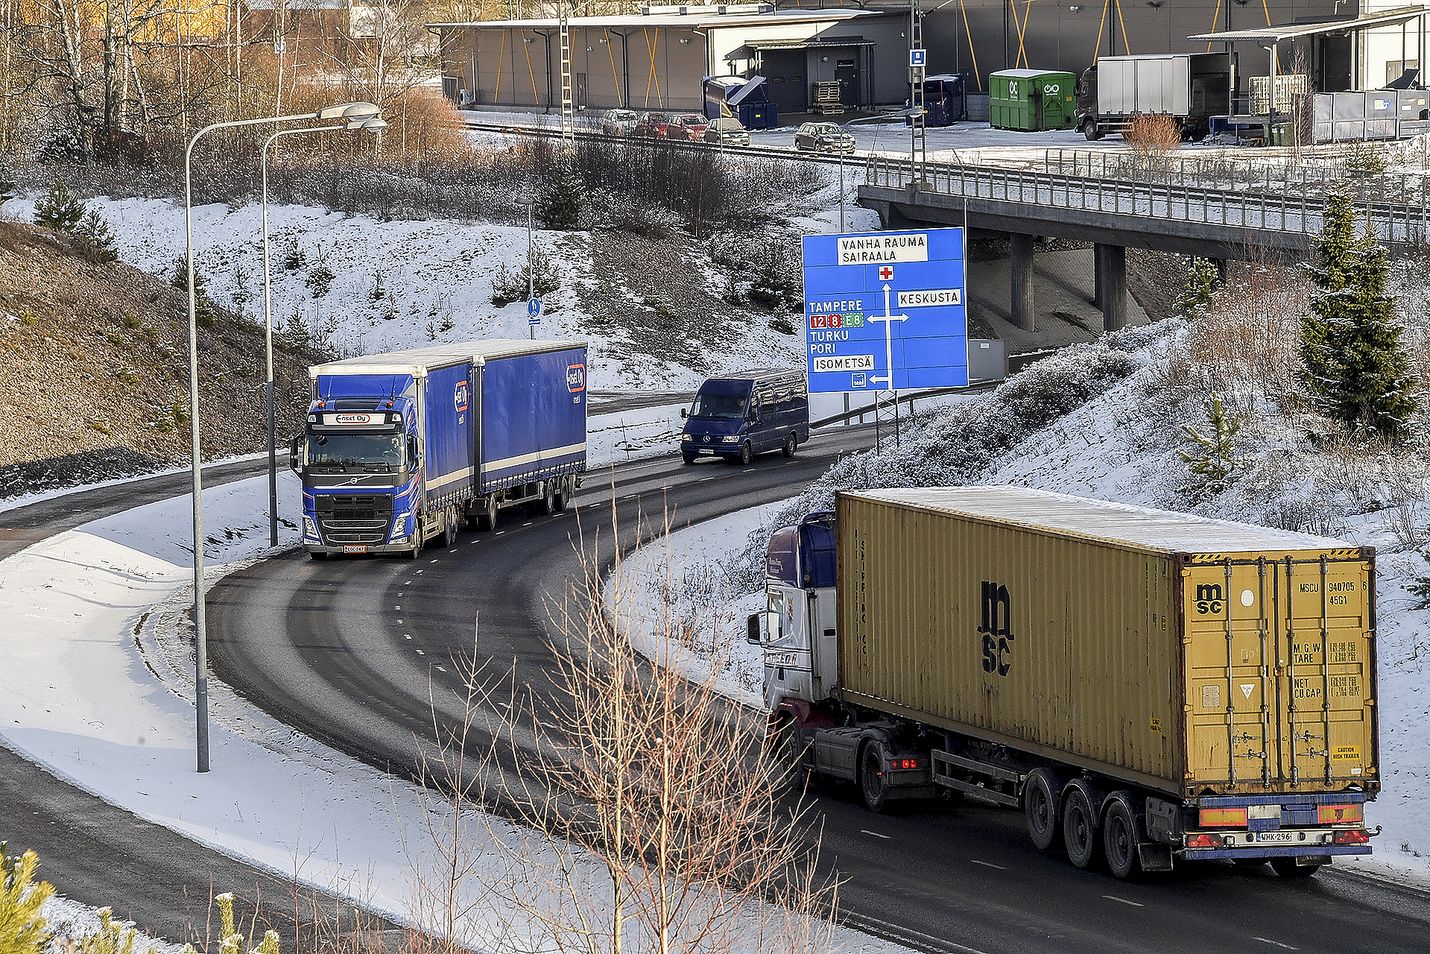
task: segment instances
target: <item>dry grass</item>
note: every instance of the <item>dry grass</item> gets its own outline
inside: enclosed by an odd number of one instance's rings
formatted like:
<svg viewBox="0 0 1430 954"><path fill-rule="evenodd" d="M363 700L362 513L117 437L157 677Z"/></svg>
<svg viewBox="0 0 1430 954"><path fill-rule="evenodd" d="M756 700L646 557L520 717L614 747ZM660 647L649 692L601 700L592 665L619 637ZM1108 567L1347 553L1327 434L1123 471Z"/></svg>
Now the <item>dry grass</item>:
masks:
<svg viewBox="0 0 1430 954"><path fill-rule="evenodd" d="M1137 155L1144 157L1155 155L1159 156L1178 149L1182 141L1182 126L1174 117L1164 114L1135 114L1123 132L1123 139Z"/></svg>

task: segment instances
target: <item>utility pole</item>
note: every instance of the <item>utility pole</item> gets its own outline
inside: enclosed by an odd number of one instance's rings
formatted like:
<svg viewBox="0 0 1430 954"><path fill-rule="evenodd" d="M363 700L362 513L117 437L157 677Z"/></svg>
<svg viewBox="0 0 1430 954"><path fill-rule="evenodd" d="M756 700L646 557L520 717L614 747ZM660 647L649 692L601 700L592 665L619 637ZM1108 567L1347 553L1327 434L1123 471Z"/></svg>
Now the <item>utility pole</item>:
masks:
<svg viewBox="0 0 1430 954"><path fill-rule="evenodd" d="M530 309L530 303L535 301L534 286L534 235L533 230L534 200L527 205L528 212L527 221L528 249L528 261L527 265L528 277L528 301ZM529 336L531 340L535 340L535 332L536 326L535 321L536 315L531 315L529 319Z"/></svg>

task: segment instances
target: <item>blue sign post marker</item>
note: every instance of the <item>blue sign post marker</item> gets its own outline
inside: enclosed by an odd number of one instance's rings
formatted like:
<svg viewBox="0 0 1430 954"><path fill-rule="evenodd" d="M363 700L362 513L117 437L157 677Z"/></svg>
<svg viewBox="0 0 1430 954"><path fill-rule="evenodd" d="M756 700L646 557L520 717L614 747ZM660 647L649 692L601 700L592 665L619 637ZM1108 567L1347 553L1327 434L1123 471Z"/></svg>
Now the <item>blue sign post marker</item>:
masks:
<svg viewBox="0 0 1430 954"><path fill-rule="evenodd" d="M926 64L926 50L921 48L911 48L909 51L909 64L911 68L923 68Z"/></svg>
<svg viewBox="0 0 1430 954"><path fill-rule="evenodd" d="M535 324L539 323L542 310L542 303L540 298L533 298L528 301L527 307L530 323Z"/></svg>
<svg viewBox="0 0 1430 954"><path fill-rule="evenodd" d="M882 391L967 386L969 379L967 351L966 279L962 228L939 228L854 234L804 236L803 248L808 383L811 394L867 390Z"/></svg>

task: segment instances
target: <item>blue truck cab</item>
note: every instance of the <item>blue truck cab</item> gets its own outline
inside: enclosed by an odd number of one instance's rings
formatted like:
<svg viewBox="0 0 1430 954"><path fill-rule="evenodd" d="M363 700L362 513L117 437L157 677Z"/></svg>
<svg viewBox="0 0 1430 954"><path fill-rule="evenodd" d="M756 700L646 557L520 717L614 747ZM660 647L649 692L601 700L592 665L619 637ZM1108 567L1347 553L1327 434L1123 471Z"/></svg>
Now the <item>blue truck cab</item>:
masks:
<svg viewBox="0 0 1430 954"><path fill-rule="evenodd" d="M494 530L501 508L539 502L548 514L564 510L578 485L586 460L586 344L579 342L492 339L348 359L310 367L311 399L304 432L290 444L290 466L302 480L302 544L315 559L338 554L401 553L413 558L435 537L450 546L462 524Z"/></svg>
<svg viewBox="0 0 1430 954"><path fill-rule="evenodd" d="M684 464L691 465L701 456L716 457L748 464L755 455L778 449L787 457L793 456L799 445L809 440L809 402L802 372L776 369L750 369L731 375L708 379L701 385L690 408L680 412L686 421L681 434L681 451Z"/></svg>

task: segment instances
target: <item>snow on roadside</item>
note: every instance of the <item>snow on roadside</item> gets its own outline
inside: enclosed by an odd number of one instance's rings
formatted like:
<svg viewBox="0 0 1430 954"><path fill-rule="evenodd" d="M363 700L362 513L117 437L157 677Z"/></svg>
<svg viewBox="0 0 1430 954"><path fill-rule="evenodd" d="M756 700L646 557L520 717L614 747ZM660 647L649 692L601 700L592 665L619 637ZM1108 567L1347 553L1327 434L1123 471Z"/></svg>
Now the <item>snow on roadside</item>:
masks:
<svg viewBox="0 0 1430 954"><path fill-rule="evenodd" d="M45 954L73 954L67 943L97 936L101 929L100 909L67 898L57 893L42 906L41 913L46 922L45 929L54 937ZM136 931L133 936L132 954L180 954L183 947ZM116 922L126 931L133 930L131 922Z"/></svg>

